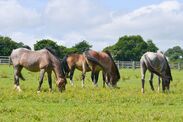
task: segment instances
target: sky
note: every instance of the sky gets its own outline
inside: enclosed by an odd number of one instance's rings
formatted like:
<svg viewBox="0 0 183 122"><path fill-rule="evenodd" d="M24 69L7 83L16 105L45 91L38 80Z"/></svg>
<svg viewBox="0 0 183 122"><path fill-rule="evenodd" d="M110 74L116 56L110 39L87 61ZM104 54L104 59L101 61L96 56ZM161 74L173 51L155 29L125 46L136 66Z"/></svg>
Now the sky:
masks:
<svg viewBox="0 0 183 122"><path fill-rule="evenodd" d="M62 45L67 47L71 47L75 45L75 44L84 40L88 41L93 47L91 48L99 51L103 49L104 47L115 44L119 38L125 35L141 35L144 39L146 41L150 39L153 41L160 50L165 51L169 48L179 45L183 48L183 0L113 0L0 0L0 14L1 18L0 25L0 35L5 36L11 37L14 41L21 42L32 47L38 40L45 39L51 39L57 42L57 44Z"/></svg>

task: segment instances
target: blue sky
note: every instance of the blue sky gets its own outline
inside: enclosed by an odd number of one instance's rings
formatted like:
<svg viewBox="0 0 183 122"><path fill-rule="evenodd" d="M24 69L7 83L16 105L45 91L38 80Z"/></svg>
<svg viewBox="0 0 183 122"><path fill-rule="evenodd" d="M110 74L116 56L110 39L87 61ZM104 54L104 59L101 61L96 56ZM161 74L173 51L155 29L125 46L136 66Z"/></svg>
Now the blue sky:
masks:
<svg viewBox="0 0 183 122"><path fill-rule="evenodd" d="M3 19L0 24L0 35L10 36L14 40L19 42L20 41L33 47L33 44L38 40L45 38L53 39L59 44L70 47L79 42L83 40L87 40L91 44L93 45L93 49L102 50L106 46L112 45L117 42L118 38L125 35L141 35L145 40L152 39L155 44L163 51L173 46L178 45L183 47L183 0L114 0L0 0L0 15Z"/></svg>

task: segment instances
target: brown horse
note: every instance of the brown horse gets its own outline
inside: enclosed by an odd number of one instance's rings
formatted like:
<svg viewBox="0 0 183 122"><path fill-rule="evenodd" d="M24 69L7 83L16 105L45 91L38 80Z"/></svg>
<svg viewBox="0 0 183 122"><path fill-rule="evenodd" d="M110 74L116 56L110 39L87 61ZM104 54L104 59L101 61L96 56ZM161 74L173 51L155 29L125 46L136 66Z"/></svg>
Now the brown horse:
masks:
<svg viewBox="0 0 183 122"><path fill-rule="evenodd" d="M142 93L144 93L145 74L147 70L147 69L151 72L151 76L149 82L152 90L154 90L152 79L153 79L153 74L155 74L159 76L158 90L159 92L160 82L160 76L162 79L162 88L164 92L166 88L168 90L169 90L170 80L171 82L172 78L170 67L166 58L163 53L159 52L155 53L151 52L147 52L141 57L140 64L141 68L142 84Z"/></svg>
<svg viewBox="0 0 183 122"><path fill-rule="evenodd" d="M107 85L111 84L113 87L117 85L117 82L120 78L120 74L118 69L109 51L98 52L91 50L87 50L89 51L85 51L84 54L86 58L87 62L89 66L92 71L93 74L94 72L94 76L98 77L97 75L102 69L103 73L103 87L105 87L105 83L109 84ZM96 78L94 78L94 84L97 84Z"/></svg>
<svg viewBox="0 0 183 122"><path fill-rule="evenodd" d="M82 88L84 85L84 81L86 72L92 71L91 70L88 65L86 61L84 56L82 54L78 54L74 53L76 54L70 54L65 56L62 61L62 67L63 65L62 69L67 76L70 72L70 77L69 75L71 84L72 85L74 84L73 77L75 69L77 69L81 71L82 71Z"/></svg>
<svg viewBox="0 0 183 122"><path fill-rule="evenodd" d="M59 91L65 90L66 81L65 76L61 69L61 63L60 61L51 49L47 48L37 51L33 51L23 48L20 48L13 50L10 56L14 69L14 80L15 88L20 91L21 91L19 84L19 78L23 79L21 80L25 80L22 75L21 72L21 71L23 67L30 71L35 72L41 71L40 72L40 79L38 88L38 92L40 92L41 86L42 85L45 72L48 74L48 81L50 90L52 90L52 81L51 77L52 71L55 73L56 79L56 83L59 89Z"/></svg>

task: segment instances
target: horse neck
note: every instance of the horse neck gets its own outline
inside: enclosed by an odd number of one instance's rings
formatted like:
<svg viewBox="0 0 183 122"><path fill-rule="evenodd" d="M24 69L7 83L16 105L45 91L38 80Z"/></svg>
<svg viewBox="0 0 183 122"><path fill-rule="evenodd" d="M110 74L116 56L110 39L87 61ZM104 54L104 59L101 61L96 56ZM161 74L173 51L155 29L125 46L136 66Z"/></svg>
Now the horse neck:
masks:
<svg viewBox="0 0 183 122"><path fill-rule="evenodd" d="M55 74L57 79L63 77L63 73L61 71L61 64L59 60L60 59L58 59L54 57L50 60L52 61L53 70Z"/></svg>
<svg viewBox="0 0 183 122"><path fill-rule="evenodd" d="M60 67L54 66L53 70L55 74L57 79L62 77L61 69L58 68Z"/></svg>

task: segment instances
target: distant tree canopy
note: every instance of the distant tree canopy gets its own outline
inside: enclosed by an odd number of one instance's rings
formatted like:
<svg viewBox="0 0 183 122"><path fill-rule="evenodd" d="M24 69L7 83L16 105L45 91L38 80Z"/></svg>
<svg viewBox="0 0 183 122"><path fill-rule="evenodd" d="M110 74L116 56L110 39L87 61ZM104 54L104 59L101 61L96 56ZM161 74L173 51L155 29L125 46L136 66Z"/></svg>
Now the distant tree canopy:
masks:
<svg viewBox="0 0 183 122"><path fill-rule="evenodd" d="M82 53L86 50L90 49L92 46L86 41L85 40L78 43L74 46L70 48L64 47L66 46L58 45L57 44L57 43L51 40L47 39L42 39L44 40L37 41L35 45L34 43L34 50L38 50L42 49L46 47L52 48L59 57L62 58L66 55L72 53Z"/></svg>
<svg viewBox="0 0 183 122"><path fill-rule="evenodd" d="M120 38L119 39L117 43L111 46L104 48L104 50L108 50L112 53L115 60L131 61L130 60L136 61L140 60L141 57L145 52L150 51L156 52L159 49L154 45L156 44L153 44L152 40L147 41L147 43L145 42L141 36L138 35L134 36L124 36Z"/></svg>
<svg viewBox="0 0 183 122"><path fill-rule="evenodd" d="M182 50L180 46L176 46L172 48L169 48L165 53L165 54L169 59L169 60L174 62L183 61L183 48Z"/></svg>
<svg viewBox="0 0 183 122"><path fill-rule="evenodd" d="M51 48L55 51L56 55L58 55L61 59L61 54L59 45L57 45L57 43L49 39L42 39L44 40L37 41L35 45L34 43L34 50L39 50L47 47Z"/></svg>
<svg viewBox="0 0 183 122"><path fill-rule="evenodd" d="M0 36L0 56L9 56L11 54L12 50L20 47L23 47L24 45L22 42L18 43L12 40L11 38L7 37Z"/></svg>
<svg viewBox="0 0 183 122"><path fill-rule="evenodd" d="M67 54L74 53L80 53L80 54L87 50L88 50L93 46L91 45L86 41L84 40L76 44L70 48L66 48L65 51Z"/></svg>
<svg viewBox="0 0 183 122"><path fill-rule="evenodd" d="M76 44L74 44L76 45L72 47L75 48L77 51L77 53L82 53L87 50L88 50L93 46L91 45L86 41L84 40L80 42Z"/></svg>

